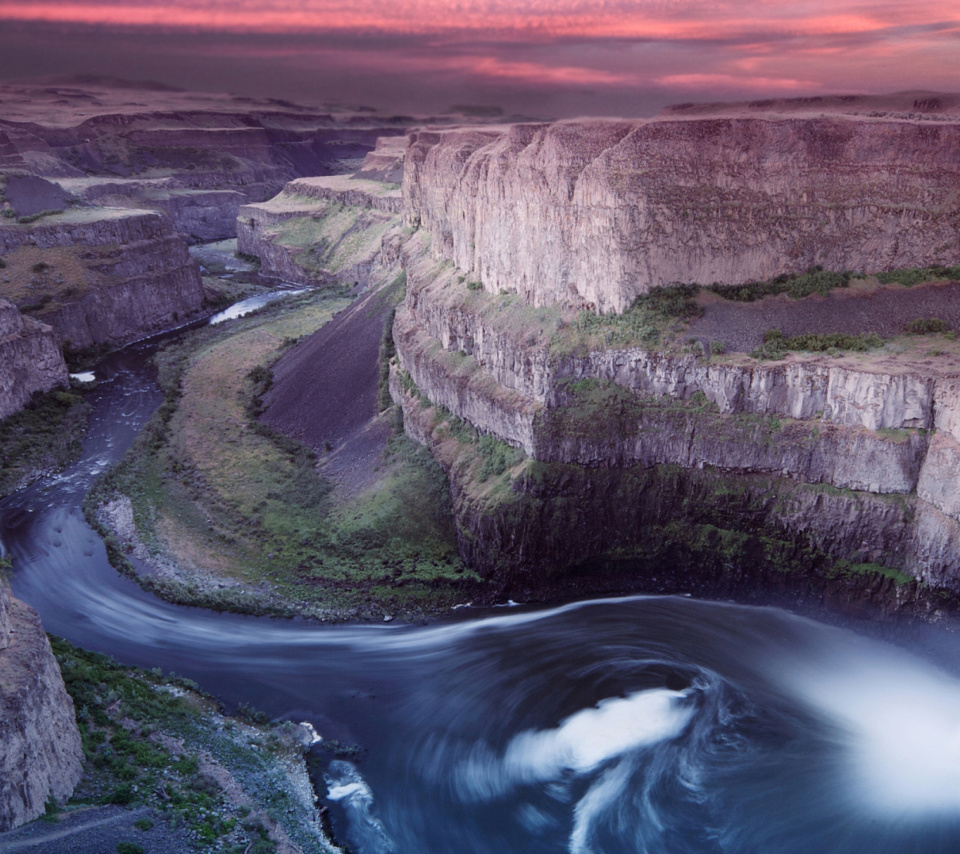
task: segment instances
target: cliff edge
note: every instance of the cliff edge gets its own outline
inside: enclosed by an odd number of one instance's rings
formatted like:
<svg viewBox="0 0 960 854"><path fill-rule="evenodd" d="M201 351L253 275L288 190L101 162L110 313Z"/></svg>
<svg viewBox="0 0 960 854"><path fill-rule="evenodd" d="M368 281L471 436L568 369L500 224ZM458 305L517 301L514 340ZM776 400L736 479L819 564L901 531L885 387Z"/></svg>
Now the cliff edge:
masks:
<svg viewBox="0 0 960 854"><path fill-rule="evenodd" d="M902 114L852 115L745 114L730 110L691 118L670 115L645 121L585 120L479 129L413 133L404 168L404 225L430 231L432 256L474 274L488 292L516 292L532 305L564 304L602 312L625 311L637 296L671 283L740 284L821 266L829 270L878 271L951 262L960 236L960 115L952 113L901 118Z"/></svg>
<svg viewBox="0 0 960 854"><path fill-rule="evenodd" d="M83 754L72 701L67 693L49 643L35 611L12 597L4 583L0 582L0 830L10 829L43 814L48 797L61 802L69 797L81 776Z"/></svg>

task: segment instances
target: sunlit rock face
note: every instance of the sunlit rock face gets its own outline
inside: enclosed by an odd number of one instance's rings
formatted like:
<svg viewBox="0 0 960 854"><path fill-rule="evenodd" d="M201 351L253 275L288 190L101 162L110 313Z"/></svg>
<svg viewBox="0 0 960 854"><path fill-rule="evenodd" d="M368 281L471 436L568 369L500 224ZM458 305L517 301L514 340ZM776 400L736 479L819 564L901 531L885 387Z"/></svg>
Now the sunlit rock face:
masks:
<svg viewBox="0 0 960 854"><path fill-rule="evenodd" d="M61 802L70 796L81 775L83 753L72 701L65 689L59 669L36 611L12 598L6 585L0 582L0 831L12 828L43 814L47 799L52 796Z"/></svg>
<svg viewBox="0 0 960 854"><path fill-rule="evenodd" d="M956 263L960 221L960 122L956 115L751 115L746 105L710 114L672 114L650 121L580 121L412 133L404 164L403 203L407 297L396 313L393 394L403 407L407 432L429 446L450 472L464 558L483 573L506 578L613 554L640 552L674 524L784 544L798 567L811 567L814 555L864 566L879 564L934 588L960 592L960 499L955 474L960 463L960 398L951 366L796 355L777 361L705 358L688 347L615 346L596 337L569 343L565 330L581 327L581 312L619 312L652 288L678 282L735 285L819 266L829 269L871 272L920 265ZM449 414L525 453L528 462L516 466L498 499L459 462L442 422ZM716 562L718 576L747 565L739 558Z"/></svg>
<svg viewBox="0 0 960 854"><path fill-rule="evenodd" d="M404 165L405 224L425 226L433 236L432 255L476 274L486 290L516 292L532 305L559 303L607 312L625 310L637 295L674 282L738 284L822 265L825 269L874 271L954 261L960 229L960 126L955 119L925 122L829 116L817 118L762 118L728 117L639 121L588 121L519 125L499 130L426 131L414 135Z"/></svg>

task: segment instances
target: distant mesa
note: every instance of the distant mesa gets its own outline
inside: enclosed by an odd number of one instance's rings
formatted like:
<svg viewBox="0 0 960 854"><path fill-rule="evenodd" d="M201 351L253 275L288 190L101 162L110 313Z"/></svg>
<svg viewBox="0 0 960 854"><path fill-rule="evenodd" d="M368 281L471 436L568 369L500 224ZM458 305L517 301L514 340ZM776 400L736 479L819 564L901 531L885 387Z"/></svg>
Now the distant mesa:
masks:
<svg viewBox="0 0 960 854"><path fill-rule="evenodd" d="M960 114L960 95L922 91L908 91L883 95L849 94L760 99L747 102L680 103L668 106L662 111L661 116L738 116L755 115L761 111L778 114L857 115L872 117L894 116L905 117L912 113Z"/></svg>
<svg viewBox="0 0 960 854"><path fill-rule="evenodd" d="M444 112L446 114L456 114L484 118L490 118L499 117L504 115L504 109L498 106L486 105L464 105L454 105Z"/></svg>
<svg viewBox="0 0 960 854"><path fill-rule="evenodd" d="M46 76L34 78L20 78L8 81L15 84L57 86L100 87L104 88L161 92L184 92L184 89L152 80L131 80L117 77L86 74L64 75Z"/></svg>

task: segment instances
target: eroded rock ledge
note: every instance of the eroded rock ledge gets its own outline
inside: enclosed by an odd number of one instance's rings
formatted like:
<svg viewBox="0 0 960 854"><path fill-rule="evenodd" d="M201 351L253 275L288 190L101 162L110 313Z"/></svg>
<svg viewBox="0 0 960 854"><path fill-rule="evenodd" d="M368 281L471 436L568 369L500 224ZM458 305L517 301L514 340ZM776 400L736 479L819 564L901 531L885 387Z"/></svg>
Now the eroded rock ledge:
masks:
<svg viewBox="0 0 960 854"><path fill-rule="evenodd" d="M204 293L198 265L190 258L183 239L174 232L168 218L156 212L110 208L77 208L27 224L0 226L0 253L6 262L4 289L17 289L16 300L20 307L53 328L61 343L77 350L102 345L117 346L188 320L204 309Z"/></svg>
<svg viewBox="0 0 960 854"><path fill-rule="evenodd" d="M47 799L51 796L62 802L68 798L81 776L83 754L72 701L66 691L55 659L36 612L24 604L12 598L6 585L0 581L0 746L0 830L10 829L43 814Z"/></svg>
<svg viewBox="0 0 960 854"><path fill-rule="evenodd" d="M953 115L934 122L844 116L714 117L641 122L577 122L413 134L404 167L404 265L409 289L393 326L397 353L391 387L411 435L430 446L450 474L463 555L470 565L512 589L530 579L562 576L585 562L702 568L701 574L766 582L792 574L830 584L841 576L876 580L880 600L933 613L960 591L960 402L957 358L792 355L767 363L737 355L709 358L678 346L615 346L575 330L580 312L622 311L641 293L672 282L743 283L809 268L879 270L957 261L960 125Z"/></svg>
<svg viewBox="0 0 960 854"><path fill-rule="evenodd" d="M311 285L347 284L365 288L384 271L396 263L399 249L400 191L396 186L374 181L343 176L300 179L290 182L278 196L266 202L242 206L237 221L238 251L260 258L262 273L293 282Z"/></svg>
<svg viewBox="0 0 960 854"><path fill-rule="evenodd" d="M13 304L0 298L0 420L21 409L28 402L35 391L48 391L68 382L67 370L57 338L52 328L31 318L22 316Z"/></svg>

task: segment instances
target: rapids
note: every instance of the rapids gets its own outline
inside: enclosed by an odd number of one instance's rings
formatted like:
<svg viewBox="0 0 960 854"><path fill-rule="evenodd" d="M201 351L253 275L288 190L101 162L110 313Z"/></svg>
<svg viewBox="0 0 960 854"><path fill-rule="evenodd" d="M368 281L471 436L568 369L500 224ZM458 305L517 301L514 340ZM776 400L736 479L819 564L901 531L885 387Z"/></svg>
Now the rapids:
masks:
<svg viewBox="0 0 960 854"><path fill-rule="evenodd" d="M459 611L458 619L424 626L329 626L216 613L162 603L111 569L102 543L84 521L78 505L97 476L118 460L161 399L148 360L157 342L148 340L111 356L95 369L98 385L90 393L94 411L81 462L0 502L0 544L13 560L13 591L40 611L46 630L129 663L188 675L230 705L246 701L279 718L310 721L324 738L362 746L360 757L325 761L318 789L334 808L336 832L360 854L535 854L539 852L689 854L912 854L960 851L960 680L924 656L781 611L671 597L591 601L545 610ZM942 657L955 654L955 644L947 638Z"/></svg>

